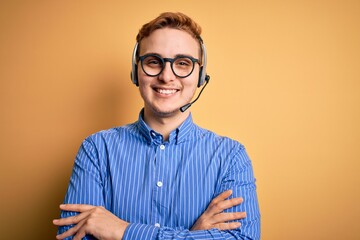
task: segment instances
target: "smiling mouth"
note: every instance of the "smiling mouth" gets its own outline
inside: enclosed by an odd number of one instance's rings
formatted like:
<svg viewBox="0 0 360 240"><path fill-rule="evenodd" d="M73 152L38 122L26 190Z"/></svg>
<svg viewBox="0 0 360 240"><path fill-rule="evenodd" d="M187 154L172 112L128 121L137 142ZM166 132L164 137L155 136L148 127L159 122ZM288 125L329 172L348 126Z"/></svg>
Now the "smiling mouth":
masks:
<svg viewBox="0 0 360 240"><path fill-rule="evenodd" d="M179 90L175 89L167 89L155 88L154 90L159 93L162 94L166 95L170 95L175 93Z"/></svg>

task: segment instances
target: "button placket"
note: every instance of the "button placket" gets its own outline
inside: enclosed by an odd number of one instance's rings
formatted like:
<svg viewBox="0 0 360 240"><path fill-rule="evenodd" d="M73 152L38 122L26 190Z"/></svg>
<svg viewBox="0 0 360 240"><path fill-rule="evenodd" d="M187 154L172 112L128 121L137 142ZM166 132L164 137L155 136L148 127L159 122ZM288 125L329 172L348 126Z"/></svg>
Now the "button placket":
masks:
<svg viewBox="0 0 360 240"><path fill-rule="evenodd" d="M161 139L158 143L156 150L156 159L155 170L154 197L154 208L153 223L155 227L160 227L160 223L163 216L162 215L162 207L164 199L163 200L164 188L164 182L163 182L165 175L164 166L166 154L166 146Z"/></svg>

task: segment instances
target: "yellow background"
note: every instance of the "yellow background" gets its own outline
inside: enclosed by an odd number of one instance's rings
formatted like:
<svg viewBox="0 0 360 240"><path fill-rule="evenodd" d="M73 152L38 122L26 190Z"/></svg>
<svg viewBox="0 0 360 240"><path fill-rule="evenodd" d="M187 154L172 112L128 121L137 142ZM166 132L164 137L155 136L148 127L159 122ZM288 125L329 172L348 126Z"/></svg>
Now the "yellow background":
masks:
<svg viewBox="0 0 360 240"><path fill-rule="evenodd" d="M59 215L58 205L63 199L69 179L75 155L82 140L91 133L135 121L142 104L137 88L130 83L131 54L138 28L164 11L182 11L195 19L203 28L203 38L208 50L208 72L211 76L211 81L200 100L191 109L195 121L201 126L238 140L246 146L253 163L257 181L262 220L262 240L292 239L360 239L359 223L360 153L360 0L340 0L265 1L247 0L199 1L180 1L40 1L10 0L0 2L0 157L1 163L0 174L1 200L0 229L1 239L54 239L56 229L50 221Z"/></svg>

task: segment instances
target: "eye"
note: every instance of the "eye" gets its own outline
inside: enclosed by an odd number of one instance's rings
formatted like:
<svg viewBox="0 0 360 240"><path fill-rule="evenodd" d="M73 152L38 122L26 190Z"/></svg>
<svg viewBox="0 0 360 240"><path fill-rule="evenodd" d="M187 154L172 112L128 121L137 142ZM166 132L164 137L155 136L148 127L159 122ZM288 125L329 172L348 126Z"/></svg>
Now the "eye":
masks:
<svg viewBox="0 0 360 240"><path fill-rule="evenodd" d="M154 56L150 56L146 57L143 61L143 64L148 65L146 66L157 67L162 65L162 62L158 57Z"/></svg>
<svg viewBox="0 0 360 240"><path fill-rule="evenodd" d="M175 60L175 64L180 67L187 67L192 66L193 63L192 62L189 58L179 58Z"/></svg>

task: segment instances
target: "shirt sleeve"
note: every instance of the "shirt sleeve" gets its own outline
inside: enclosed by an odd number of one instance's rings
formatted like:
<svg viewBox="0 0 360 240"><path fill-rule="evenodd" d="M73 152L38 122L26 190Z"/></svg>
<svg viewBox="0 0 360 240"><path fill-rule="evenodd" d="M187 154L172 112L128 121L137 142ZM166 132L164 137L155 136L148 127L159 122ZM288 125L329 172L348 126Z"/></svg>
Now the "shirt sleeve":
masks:
<svg viewBox="0 0 360 240"><path fill-rule="evenodd" d="M229 189L232 189L233 193L231 197L241 197L245 200L243 203L230 209L225 210L225 212L246 212L247 218L238 221L241 222L241 227L237 229L223 231L216 229L192 231L185 229L176 229L165 227L161 227L159 228L152 225L139 224L133 223L129 225L124 234L124 240L139 239L165 240L176 239L209 239L219 240L226 239L247 239L260 240L260 214L252 165L244 147L241 144L240 146L234 155L230 156L230 163L223 177L215 195L215 196Z"/></svg>
<svg viewBox="0 0 360 240"><path fill-rule="evenodd" d="M97 151L90 141L84 140L77 154L74 165L73 170L70 181L64 201L64 203L69 204L87 204L97 206L104 206L103 188L103 184L101 178L100 165L98 161ZM76 212L72 212L62 211L60 217L64 218L76 215ZM58 229L58 234L63 233L69 229L74 226L60 226ZM82 239L96 239L89 235L88 235ZM74 237L69 237L65 239L68 240Z"/></svg>
<svg viewBox="0 0 360 240"><path fill-rule="evenodd" d="M217 195L231 188L233 192L231 198L242 197L244 200L242 204L226 210L223 212L246 212L246 218L239 221L241 223L241 227L232 232L237 238L234 239L260 239L260 219L261 219L256 189L256 180L254 176L252 164L244 146L240 145L239 146L234 156L231 157L231 163L227 170L225 175L222 179L220 186L217 190Z"/></svg>

